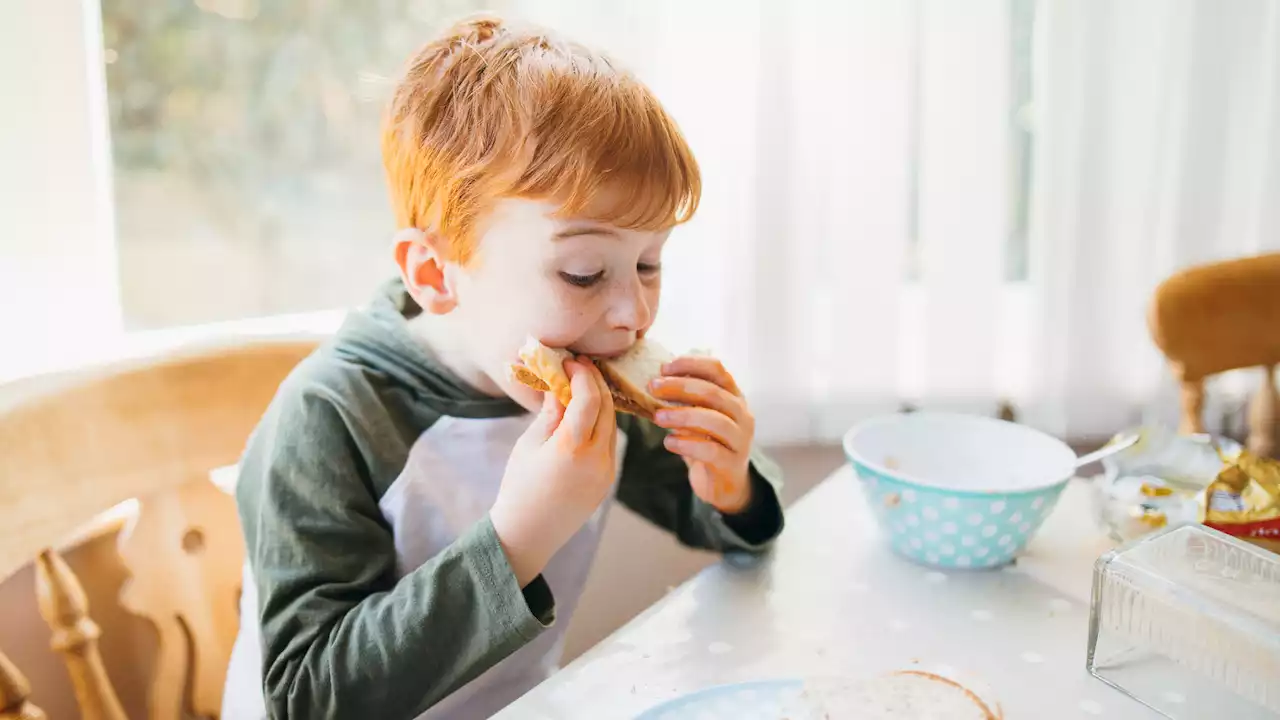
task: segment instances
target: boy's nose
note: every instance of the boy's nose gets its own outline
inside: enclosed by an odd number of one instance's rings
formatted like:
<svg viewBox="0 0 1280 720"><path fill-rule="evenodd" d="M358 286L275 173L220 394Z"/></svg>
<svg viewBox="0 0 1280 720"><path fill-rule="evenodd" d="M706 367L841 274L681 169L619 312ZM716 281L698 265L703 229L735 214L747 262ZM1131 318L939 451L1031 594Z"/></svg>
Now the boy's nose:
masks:
<svg viewBox="0 0 1280 720"><path fill-rule="evenodd" d="M630 332L638 332L647 328L653 320L653 311L644 286L637 281L619 289L612 302L610 324L617 328L626 330Z"/></svg>

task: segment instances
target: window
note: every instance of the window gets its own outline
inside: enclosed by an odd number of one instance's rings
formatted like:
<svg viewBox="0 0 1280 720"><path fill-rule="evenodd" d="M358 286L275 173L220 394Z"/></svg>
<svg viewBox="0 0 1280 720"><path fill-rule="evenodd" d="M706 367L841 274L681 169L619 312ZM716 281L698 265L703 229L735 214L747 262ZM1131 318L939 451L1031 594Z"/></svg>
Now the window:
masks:
<svg viewBox="0 0 1280 720"><path fill-rule="evenodd" d="M391 269L389 241L392 225L378 150L380 113L391 83L408 55L444 24L479 8L474 0L382 0L374 2L263 0L100 0L114 169L118 259L125 329L138 330L336 307L364 301Z"/></svg>
<svg viewBox="0 0 1280 720"><path fill-rule="evenodd" d="M147 0L101 0L112 143L121 301L126 329L145 329L342 306L361 301L391 269L385 242L392 230L377 145L379 114L391 82L407 55L440 25L481 7L476 0L401 0L356 4L330 0L302 3L279 0L200 0L158 3ZM1026 280L1028 265L1028 207L1032 152L1031 38L1037 0L1009 0L1009 79L1008 232L1004 259L1006 280ZM908 278L918 279L921 259L913 199L906 269ZM921 84L919 43L912 86ZM918 194L918 178L913 171L911 196Z"/></svg>

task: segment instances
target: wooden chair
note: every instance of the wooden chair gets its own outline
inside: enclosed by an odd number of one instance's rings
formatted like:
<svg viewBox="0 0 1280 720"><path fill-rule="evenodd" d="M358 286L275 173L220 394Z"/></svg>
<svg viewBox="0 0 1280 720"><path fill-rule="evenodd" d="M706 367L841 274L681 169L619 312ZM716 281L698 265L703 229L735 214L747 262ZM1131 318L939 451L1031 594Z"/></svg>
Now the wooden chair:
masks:
<svg viewBox="0 0 1280 720"><path fill-rule="evenodd" d="M1250 402L1248 447L1257 454L1270 455L1277 450L1277 393L1275 383L1276 366L1280 364L1280 253L1276 253L1205 265L1184 270L1167 279L1157 289L1148 319L1155 343L1165 354L1181 387L1181 432L1203 433L1204 379L1209 376L1234 369L1263 367L1264 382Z"/></svg>
<svg viewBox="0 0 1280 720"><path fill-rule="evenodd" d="M100 629L90 617L85 592L55 548L101 512L136 497L137 513L120 535L119 553L131 577L120 593L123 606L155 627L159 654L146 696L149 720L177 720L184 717L218 717L227 662L238 625L238 602L243 552L233 499L210 481L210 471L236 464L247 438L286 374L317 345L314 337L264 340L0 387L0 563L0 580L8 578L34 558L39 610L52 629L52 647L64 657L82 717L92 720L124 720L125 715L97 648ZM31 688L20 672L0 653L0 720L44 718L30 702Z"/></svg>

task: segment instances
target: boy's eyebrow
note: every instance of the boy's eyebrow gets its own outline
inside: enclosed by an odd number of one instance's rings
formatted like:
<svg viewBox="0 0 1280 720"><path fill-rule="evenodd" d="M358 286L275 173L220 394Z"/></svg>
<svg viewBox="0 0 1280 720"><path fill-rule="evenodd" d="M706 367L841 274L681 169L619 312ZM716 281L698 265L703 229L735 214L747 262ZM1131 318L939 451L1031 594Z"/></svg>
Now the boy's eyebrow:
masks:
<svg viewBox="0 0 1280 720"><path fill-rule="evenodd" d="M555 232L552 236L552 240L560 240L578 236L591 235L596 235L614 238L621 237L614 229L601 225L576 225L563 228Z"/></svg>

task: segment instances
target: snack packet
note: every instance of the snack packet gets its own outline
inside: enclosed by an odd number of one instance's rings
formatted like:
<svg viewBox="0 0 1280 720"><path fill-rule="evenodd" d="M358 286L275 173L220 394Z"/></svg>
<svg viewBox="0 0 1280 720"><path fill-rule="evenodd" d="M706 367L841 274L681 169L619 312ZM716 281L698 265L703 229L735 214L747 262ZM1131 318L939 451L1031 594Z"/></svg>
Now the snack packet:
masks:
<svg viewBox="0 0 1280 720"><path fill-rule="evenodd" d="M1205 490L1229 461L1223 456L1234 457L1242 447L1228 438L1206 435L1180 435L1171 427L1153 424L1126 429L1116 436L1116 440L1137 435L1139 439L1136 444L1102 460L1104 474L1094 481L1094 509L1099 523L1116 542L1129 542L1169 525L1202 521Z"/></svg>
<svg viewBox="0 0 1280 720"><path fill-rule="evenodd" d="M1204 497L1203 524L1211 528L1280 553L1280 461L1254 455L1246 450L1241 450L1238 456L1226 466L1206 489Z"/></svg>

